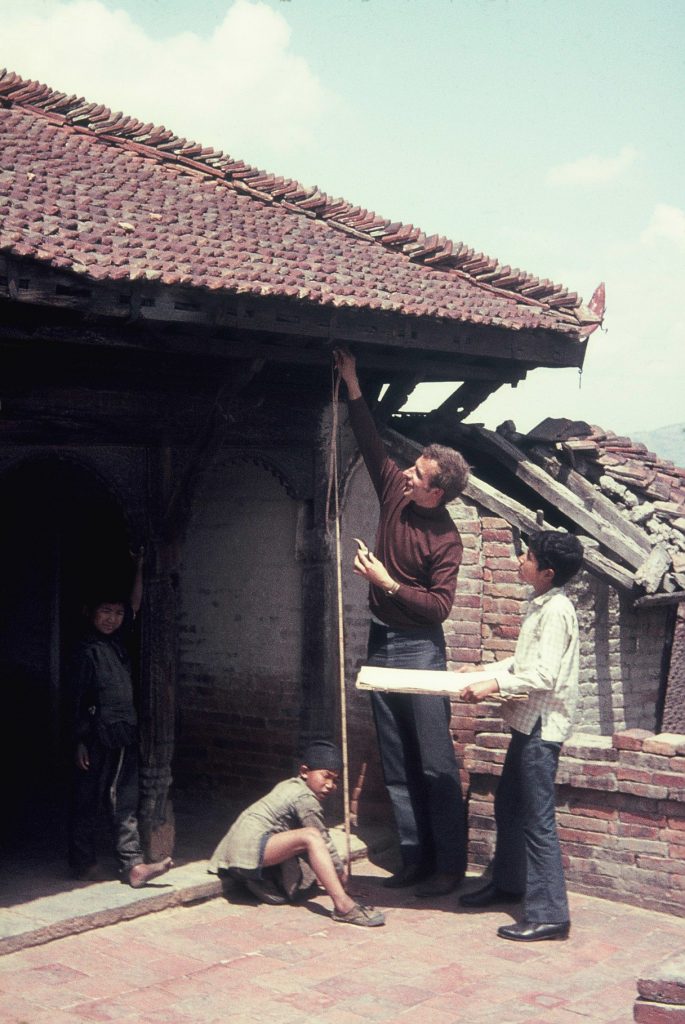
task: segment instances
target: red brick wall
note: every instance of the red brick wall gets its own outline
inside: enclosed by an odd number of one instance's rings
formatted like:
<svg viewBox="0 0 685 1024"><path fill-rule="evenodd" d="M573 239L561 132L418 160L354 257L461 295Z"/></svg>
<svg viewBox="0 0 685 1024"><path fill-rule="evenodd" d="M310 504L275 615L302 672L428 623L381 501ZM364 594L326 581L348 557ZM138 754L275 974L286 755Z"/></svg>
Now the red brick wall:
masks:
<svg viewBox="0 0 685 1024"><path fill-rule="evenodd" d="M564 746L557 776L557 818L567 881L570 889L685 917L685 735L665 734L655 736L644 730L628 730L609 737L575 735ZM476 724L475 742L466 746L465 765L470 774L470 860L473 868L486 867L494 851L495 835L493 797L509 739L498 731L499 720L485 712Z"/></svg>
<svg viewBox="0 0 685 1024"><path fill-rule="evenodd" d="M296 551L298 505L266 469L245 463L231 463L227 455L206 474L196 502L185 545L180 577L181 612L179 627L178 737L173 776L180 785L214 787L247 797L260 793L291 773L298 745L301 692L302 574Z"/></svg>
<svg viewBox="0 0 685 1024"><path fill-rule="evenodd" d="M605 582L583 571L566 588L577 610L580 633L580 696L577 729L608 736L620 728L655 728L667 613L663 608L634 610L631 601ZM511 529L504 519L488 515L473 504L457 500L449 508L462 536L465 550L453 609L445 625L450 667L499 660L513 653L530 591L520 583Z"/></svg>

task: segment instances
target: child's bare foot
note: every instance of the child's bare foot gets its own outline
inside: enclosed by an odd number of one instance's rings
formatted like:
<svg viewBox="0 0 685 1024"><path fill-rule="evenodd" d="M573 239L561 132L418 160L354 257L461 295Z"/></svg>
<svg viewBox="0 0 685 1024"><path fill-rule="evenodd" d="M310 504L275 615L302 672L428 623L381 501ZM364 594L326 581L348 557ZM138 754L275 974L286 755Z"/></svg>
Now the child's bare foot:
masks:
<svg viewBox="0 0 685 1024"><path fill-rule="evenodd" d="M153 879L169 871L174 865L171 857L167 857L158 862L148 864L142 863L135 865L130 869L128 876L128 881L131 887L136 888L144 887Z"/></svg>

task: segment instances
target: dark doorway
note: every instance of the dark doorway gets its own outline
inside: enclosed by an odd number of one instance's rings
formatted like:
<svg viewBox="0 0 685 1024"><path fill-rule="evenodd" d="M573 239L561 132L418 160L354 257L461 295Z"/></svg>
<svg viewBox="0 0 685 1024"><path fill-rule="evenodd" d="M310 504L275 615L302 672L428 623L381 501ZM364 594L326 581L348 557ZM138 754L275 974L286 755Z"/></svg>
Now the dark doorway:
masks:
<svg viewBox="0 0 685 1024"><path fill-rule="evenodd" d="M0 789L9 853L43 843L54 853L55 844L62 841L65 822L65 799L71 759L67 725L67 674L70 652L84 626L83 606L92 587L107 580L107 585L130 586L127 526L118 503L92 472L75 462L56 457L30 459L0 476L0 507L4 516L0 543L2 582L0 589L0 686L3 690L0 734Z"/></svg>

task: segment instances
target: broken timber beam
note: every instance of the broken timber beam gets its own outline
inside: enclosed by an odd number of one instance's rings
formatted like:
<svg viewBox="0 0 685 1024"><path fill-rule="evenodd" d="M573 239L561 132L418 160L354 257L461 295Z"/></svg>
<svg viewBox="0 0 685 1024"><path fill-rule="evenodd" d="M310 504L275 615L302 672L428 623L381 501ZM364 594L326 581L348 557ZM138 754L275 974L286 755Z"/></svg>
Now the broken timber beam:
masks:
<svg viewBox="0 0 685 1024"><path fill-rule="evenodd" d="M522 532L529 535L542 529L555 529L551 525L539 522L539 516L511 498L482 481L478 480L472 474L463 494L507 521L510 525L518 527ZM589 544L583 544L583 562L588 570L602 576L607 577L617 586L626 591L633 591L634 577L630 572L602 554ZM582 535L579 539L584 543Z"/></svg>
<svg viewBox="0 0 685 1024"><path fill-rule="evenodd" d="M538 463L555 479L562 483L579 498L590 512L596 512L613 527L622 533L648 556L652 546L644 532L619 511L614 503L594 485L575 470L565 465L557 458L540 446L533 447L530 453Z"/></svg>
<svg viewBox="0 0 685 1024"><path fill-rule="evenodd" d="M528 459L522 451L500 435L481 427L474 427L470 435L481 442L484 450L495 457L518 478L578 526L583 532L596 539L609 553L611 557L626 563L633 570L639 567L645 559L645 551L631 539L622 534L595 509L588 509L584 501L566 487L555 480L544 470Z"/></svg>
<svg viewBox="0 0 685 1024"><path fill-rule="evenodd" d="M655 607L679 603L685 600L685 590L680 590L670 593L650 594L639 597L633 603L633 607L637 609Z"/></svg>
<svg viewBox="0 0 685 1024"><path fill-rule="evenodd" d="M485 508L525 534L529 535L542 529L555 529L548 524L540 523L539 515L483 481L477 479L472 472L463 494L468 498ZM596 550L593 542L583 544L583 562L587 569L595 574L609 579L614 585L627 592L632 592L634 588L634 578L631 572ZM404 455L409 462L413 462L421 450L421 446L392 430L387 430L386 434L391 437L394 447ZM583 542L582 535L579 539Z"/></svg>

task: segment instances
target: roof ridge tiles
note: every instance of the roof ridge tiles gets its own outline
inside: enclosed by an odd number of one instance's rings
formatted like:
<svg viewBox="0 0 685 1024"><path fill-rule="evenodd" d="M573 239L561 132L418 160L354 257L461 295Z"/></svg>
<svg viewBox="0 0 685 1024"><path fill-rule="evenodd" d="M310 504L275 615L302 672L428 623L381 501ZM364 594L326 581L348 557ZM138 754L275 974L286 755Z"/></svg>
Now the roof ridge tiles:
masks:
<svg viewBox="0 0 685 1024"><path fill-rule="evenodd" d="M586 308L576 313L582 301L563 286L502 265L494 258L435 234L429 236L413 225L386 219L372 211L362 210L343 199L334 199L316 187L307 187L296 181L261 170L176 135L165 127L146 124L99 104L91 104L83 98L57 91L44 84L23 79L14 72L3 69L0 73L0 96L6 106L29 106L54 122L58 115L81 131L90 131L99 138L107 137L107 142L127 147L138 146L151 157L176 160L180 165L216 177L218 171L235 187L267 203L277 202L340 227L346 227L357 234L403 255L409 260L440 272L465 278L483 289L552 311L573 325L591 330L601 322L602 316Z"/></svg>

